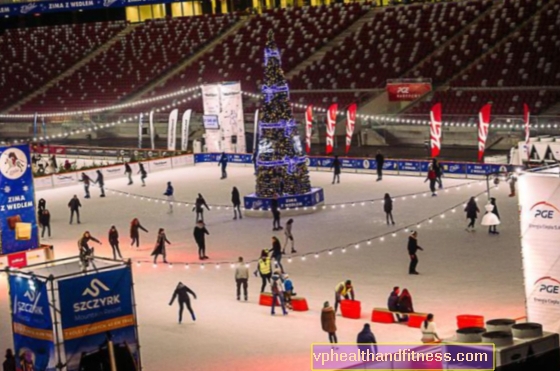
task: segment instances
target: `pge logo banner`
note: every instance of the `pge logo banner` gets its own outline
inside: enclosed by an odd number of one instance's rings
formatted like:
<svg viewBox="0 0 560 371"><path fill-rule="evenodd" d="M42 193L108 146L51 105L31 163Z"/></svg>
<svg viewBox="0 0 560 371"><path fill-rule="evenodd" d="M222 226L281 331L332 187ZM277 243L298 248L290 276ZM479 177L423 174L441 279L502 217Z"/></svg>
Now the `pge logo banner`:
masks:
<svg viewBox="0 0 560 371"><path fill-rule="evenodd" d="M47 286L45 282L12 275L10 275L9 280L13 327L13 333L16 361L17 365L24 365L26 370L55 370L56 362L54 352L53 327L49 303Z"/></svg>
<svg viewBox="0 0 560 371"><path fill-rule="evenodd" d="M82 369L85 364L94 363L100 365L97 369L103 369L102 365L108 362L108 352L103 349L109 339L113 340L117 355L117 363L122 364L118 368L134 371L139 369L140 359L138 345L138 338L135 325L136 321L133 310L132 293L132 279L130 267L124 266L123 268L82 277L76 277L59 282L61 318L65 349L69 371L77 371Z"/></svg>
<svg viewBox="0 0 560 371"><path fill-rule="evenodd" d="M30 150L28 145L20 145L0 148L0 210L1 254L7 254L37 248L39 245L34 196L34 188L32 172L30 162Z"/></svg>

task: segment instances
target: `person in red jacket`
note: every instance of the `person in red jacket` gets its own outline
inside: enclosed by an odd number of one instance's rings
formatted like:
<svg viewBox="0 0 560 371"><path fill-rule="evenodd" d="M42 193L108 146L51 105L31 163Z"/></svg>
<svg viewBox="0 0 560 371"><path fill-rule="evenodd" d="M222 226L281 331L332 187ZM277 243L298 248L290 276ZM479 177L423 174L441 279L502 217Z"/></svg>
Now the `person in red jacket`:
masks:
<svg viewBox="0 0 560 371"><path fill-rule="evenodd" d="M437 180L437 174L433 166L430 166L429 170L428 171L427 177L425 181L429 181L430 187L430 191L432 192L432 196L437 196L435 187Z"/></svg>

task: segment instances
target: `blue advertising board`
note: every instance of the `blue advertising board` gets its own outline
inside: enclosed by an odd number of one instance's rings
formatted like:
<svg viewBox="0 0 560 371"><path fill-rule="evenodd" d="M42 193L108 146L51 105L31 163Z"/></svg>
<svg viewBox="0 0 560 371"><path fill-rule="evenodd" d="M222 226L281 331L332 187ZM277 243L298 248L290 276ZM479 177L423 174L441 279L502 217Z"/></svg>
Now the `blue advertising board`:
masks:
<svg viewBox="0 0 560 371"><path fill-rule="evenodd" d="M33 178L30 159L30 150L28 144L8 147L0 147L0 231L1 235L0 242L0 254L8 254L27 250L39 247L38 230L37 226Z"/></svg>
<svg viewBox="0 0 560 371"><path fill-rule="evenodd" d="M118 369L134 371L140 370L140 358L135 314L133 308L132 283L132 274L129 265L118 269L62 280L58 284L60 300L61 323L68 371L75 371L82 370L86 365L90 369L109 369L108 345L110 341L113 346Z"/></svg>
<svg viewBox="0 0 560 371"><path fill-rule="evenodd" d="M284 209L300 207L311 207L324 202L324 193L322 188L312 188L311 192L300 195L296 195L282 196L278 198L278 204L280 209ZM252 210L269 210L271 199L258 197L254 194L251 194L244 197L244 208Z"/></svg>
<svg viewBox="0 0 560 371"><path fill-rule="evenodd" d="M9 275L10 296L12 309L12 316L13 334L15 353L18 370L49 371L56 369L55 349L53 333L53 323L49 303L47 283L43 281L15 275Z"/></svg>

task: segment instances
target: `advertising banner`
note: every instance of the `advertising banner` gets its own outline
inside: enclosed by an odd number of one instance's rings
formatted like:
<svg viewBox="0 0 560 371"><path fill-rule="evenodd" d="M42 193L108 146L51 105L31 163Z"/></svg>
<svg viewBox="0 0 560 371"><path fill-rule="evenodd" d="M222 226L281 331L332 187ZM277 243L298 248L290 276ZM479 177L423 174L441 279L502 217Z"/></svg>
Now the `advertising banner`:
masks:
<svg viewBox="0 0 560 371"><path fill-rule="evenodd" d="M306 153L309 154L311 150L311 138L312 134L313 114L313 107L312 105L308 105L306 109L305 116L305 123L306 135L305 139L306 147Z"/></svg>
<svg viewBox="0 0 560 371"><path fill-rule="evenodd" d="M103 174L105 179L110 179L114 178L123 177L125 176L124 171L125 171L124 166L125 165L113 165L115 166L106 167L101 169L102 173Z"/></svg>
<svg viewBox="0 0 560 371"><path fill-rule="evenodd" d="M170 169L171 167L171 160L170 158L166 158L164 159L160 159L148 161L149 171L150 172L158 171L159 170Z"/></svg>
<svg viewBox="0 0 560 371"><path fill-rule="evenodd" d="M560 272L560 252L558 248L558 242L560 238L560 180L557 175L535 174L524 174L519 177L519 198L521 233L522 257L528 321L542 324L545 331L560 332Z"/></svg>
<svg viewBox="0 0 560 371"><path fill-rule="evenodd" d="M78 177L77 173L73 172L72 173L56 174L52 175L52 177L53 183L55 187L57 186L74 184L78 182Z"/></svg>
<svg viewBox="0 0 560 371"><path fill-rule="evenodd" d="M33 177L31 167L29 146L25 144L11 147L0 147L0 246L0 254L7 254L31 249L39 247L38 230L36 218L37 214L35 204Z"/></svg>
<svg viewBox="0 0 560 371"><path fill-rule="evenodd" d="M324 196L323 189L319 188L312 188L311 192L301 195L288 196L279 198L278 203L280 208L309 207L324 202ZM247 209L270 209L270 199L260 198L253 194L244 197L244 207Z"/></svg>
<svg viewBox="0 0 560 371"><path fill-rule="evenodd" d="M442 122L442 107L441 103L436 103L432 108L430 114L430 135L431 157L435 158L439 156L441 149L441 138L442 130L441 132Z"/></svg>
<svg viewBox="0 0 560 371"><path fill-rule="evenodd" d="M149 114L149 131L150 137L151 149L154 150L155 148L155 131L153 117L154 119L154 110L151 110Z"/></svg>
<svg viewBox="0 0 560 371"><path fill-rule="evenodd" d="M491 104L487 104L483 106L479 113L478 134L478 160L479 162L483 160L485 150L486 142L488 136L490 123Z"/></svg>
<svg viewBox="0 0 560 371"><path fill-rule="evenodd" d="M347 155L349 151L351 146L352 138L355 126L357 106L354 102L348 107L347 111L346 134L346 145L345 152Z"/></svg>
<svg viewBox="0 0 560 371"><path fill-rule="evenodd" d="M213 84L209 85L204 85L201 87L202 91L204 115L212 115L218 117L220 116L220 86L217 84ZM207 152L222 152L221 141L222 143L222 134L221 129L213 129L205 128L204 138Z"/></svg>
<svg viewBox="0 0 560 371"><path fill-rule="evenodd" d="M334 136L337 116L337 112L338 104L332 104L329 108L327 112L327 117L326 140L326 155L332 153L334 145Z"/></svg>
<svg viewBox="0 0 560 371"><path fill-rule="evenodd" d="M53 186L52 176L48 176L38 177L34 179L34 184L36 189L43 189L52 188Z"/></svg>
<svg viewBox="0 0 560 371"><path fill-rule="evenodd" d="M11 306L12 310L12 326L17 370L52 371L56 369L55 351L53 331L53 324L48 296L47 283L40 280L10 274L9 279Z"/></svg>
<svg viewBox="0 0 560 371"><path fill-rule="evenodd" d="M187 109L183 114L182 118L181 133L181 151L187 151L188 146L189 132L190 121L191 117L192 111L191 109Z"/></svg>
<svg viewBox="0 0 560 371"><path fill-rule="evenodd" d="M117 370L135 371L140 370L140 358L135 314L133 310L132 281L131 269L127 265L119 269L62 280L58 284L60 300L60 306L61 324L68 371L77 371L85 369L110 370L109 359L110 346L115 354Z"/></svg>
<svg viewBox="0 0 560 371"><path fill-rule="evenodd" d="M186 155L182 156L176 156L171 158L173 168L185 166L194 165L194 156L192 155Z"/></svg>
<svg viewBox="0 0 560 371"><path fill-rule="evenodd" d="M176 137L178 114L178 109L173 109L175 110L172 110L169 116L168 123L168 131L167 136L168 142L167 146L169 151L175 151L176 149Z"/></svg>
<svg viewBox="0 0 560 371"><path fill-rule="evenodd" d="M222 151L230 153L242 153L246 152L244 121L241 87L239 82L225 82L220 85L220 117L219 121L222 129Z"/></svg>
<svg viewBox="0 0 560 371"><path fill-rule="evenodd" d="M386 87L388 98L390 102L402 101L413 101L419 98L428 93L432 90L432 86L430 82L410 82L388 81Z"/></svg>

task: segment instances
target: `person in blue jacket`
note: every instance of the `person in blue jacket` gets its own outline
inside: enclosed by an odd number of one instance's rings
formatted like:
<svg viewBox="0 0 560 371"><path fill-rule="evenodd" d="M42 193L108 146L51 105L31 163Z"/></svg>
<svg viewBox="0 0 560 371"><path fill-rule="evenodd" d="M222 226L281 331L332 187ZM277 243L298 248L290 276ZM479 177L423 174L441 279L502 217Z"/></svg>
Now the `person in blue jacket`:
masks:
<svg viewBox="0 0 560 371"><path fill-rule="evenodd" d="M169 209L168 213L173 213L174 189L171 182L169 182L168 181L166 190L164 194L167 198L169 205Z"/></svg>
<svg viewBox="0 0 560 371"><path fill-rule="evenodd" d="M221 169L222 175L220 179L224 179L227 178L227 174L226 167L227 169L228 160L227 156L225 152L222 152L221 156L218 162L218 166L222 165L221 166Z"/></svg>
<svg viewBox="0 0 560 371"><path fill-rule="evenodd" d="M293 283L291 279L288 274L284 274L283 279L284 277L284 292L285 302L288 309L293 309L292 307L291 300L292 296L296 296L296 293L293 292L294 288Z"/></svg>

